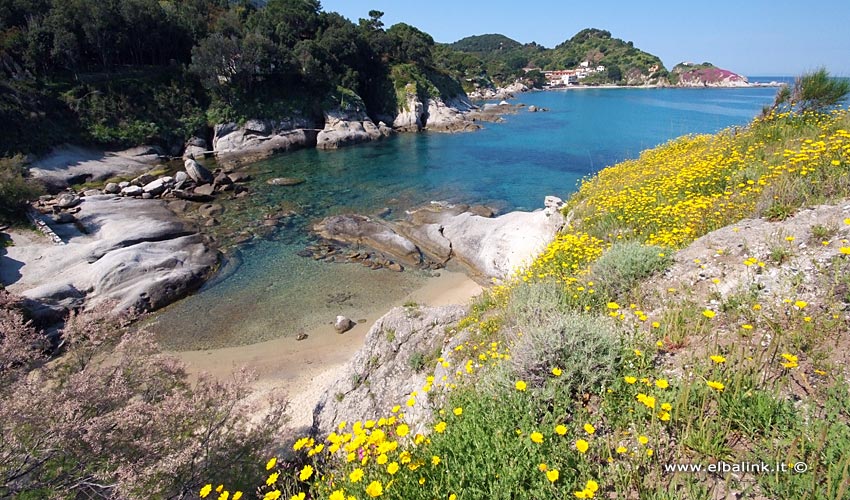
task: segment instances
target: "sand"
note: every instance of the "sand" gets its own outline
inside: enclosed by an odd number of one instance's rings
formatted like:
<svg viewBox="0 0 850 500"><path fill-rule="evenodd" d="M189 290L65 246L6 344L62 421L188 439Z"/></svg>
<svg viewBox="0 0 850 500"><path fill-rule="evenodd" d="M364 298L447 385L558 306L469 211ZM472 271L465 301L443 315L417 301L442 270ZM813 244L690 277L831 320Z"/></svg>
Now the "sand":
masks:
<svg viewBox="0 0 850 500"><path fill-rule="evenodd" d="M257 374L254 386L258 399L274 390L283 390L287 394L290 405L290 427L298 429L310 426L312 422L312 411L321 395L336 378L344 365L363 344L366 334L376 320L388 310L375 310L358 319L366 319L344 334L337 334L332 325L324 325L307 332L308 338L300 342L289 336L249 345L207 350L185 351L171 353L188 364L191 374L206 372L218 378L226 379L244 366ZM409 301L430 306L465 303L481 292L482 287L464 274L443 270L439 277L430 278L424 286L399 299L396 305L400 306Z"/></svg>

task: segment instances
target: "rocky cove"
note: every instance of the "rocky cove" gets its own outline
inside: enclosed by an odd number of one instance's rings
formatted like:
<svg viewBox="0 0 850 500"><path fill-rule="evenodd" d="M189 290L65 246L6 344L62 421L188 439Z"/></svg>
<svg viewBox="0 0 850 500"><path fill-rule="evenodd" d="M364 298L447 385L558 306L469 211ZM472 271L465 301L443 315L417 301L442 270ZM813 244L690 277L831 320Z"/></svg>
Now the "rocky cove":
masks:
<svg viewBox="0 0 850 500"><path fill-rule="evenodd" d="M537 251L561 224L555 198L544 204L543 194L569 192L573 182L599 164L610 164L646 143L620 148L616 156L599 156L596 150L574 157L566 135L547 143L553 130L579 134L579 128L563 125L580 101L565 106L559 99L586 99L551 92L523 95L531 105L553 109L544 115L519 112L474 134L397 134L393 139L337 150L283 143L312 131L271 124L245 124L224 135L221 127L213 148L246 143L248 154L290 150L260 162L216 160L200 150L164 171L141 151L95 158L79 154L65 162L77 170L93 160L103 171L91 172L104 180L116 175L105 171L119 164L134 168L120 173L127 185L101 186L98 191L79 189L72 196L42 200L48 223L67 244L42 251L15 236L15 245L6 249L6 257L16 262L18 276L3 277L13 290L33 289L31 299L50 303L50 309L78 306L101 296L116 299L124 306L159 307L201 287L209 276L219 276L195 294L162 310L153 317L162 342L197 367L225 376L240 362L261 372L260 386L307 387L315 398L325 389L311 384L331 384L334 374L362 344L369 330L389 308L406 303L435 305L464 302L480 288L456 271L468 272L481 282L506 275ZM334 115L316 135L330 128L344 136L362 138L373 126L351 111ZM331 324L339 313L358 323L351 331L338 335ZM62 287L37 289L33 271L39 269L44 279L61 277ZM408 306L381 321L399 323L414 311ZM479 125L458 109L461 130ZM220 261L209 248L234 248ZM689 125L691 130L718 126L703 116L700 127ZM110 273L96 271L110 262L122 264ZM197 252L181 252L178 245L199 244ZM658 141L681 130L667 130L647 141ZM302 401L299 411L308 413L314 401ZM572 172L559 171L557 165L580 165ZM76 267L63 259L83 255ZM68 179L68 173L54 167L53 174ZM617 93L642 98L645 91ZM427 332L427 322L410 328ZM46 242L29 234L34 245ZM706 95L707 102L724 96ZM425 297L416 293L431 286ZM725 119L734 122L736 110Z"/></svg>

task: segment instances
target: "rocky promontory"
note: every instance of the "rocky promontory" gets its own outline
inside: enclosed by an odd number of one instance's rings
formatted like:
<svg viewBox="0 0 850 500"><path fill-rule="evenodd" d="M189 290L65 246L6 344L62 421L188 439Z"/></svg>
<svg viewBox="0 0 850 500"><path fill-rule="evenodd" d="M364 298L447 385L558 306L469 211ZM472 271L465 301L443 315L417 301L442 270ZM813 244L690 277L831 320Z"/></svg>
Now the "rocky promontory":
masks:
<svg viewBox="0 0 850 500"><path fill-rule="evenodd" d="M731 71L717 67L709 63L698 64L683 62L675 66L671 72L671 80L676 86L683 87L745 87L749 85L747 78Z"/></svg>
<svg viewBox="0 0 850 500"><path fill-rule="evenodd" d="M325 123L323 129L318 132L316 147L320 149L336 149L340 147L367 142L390 136L394 131L381 121L376 125L364 112L358 109L351 110L343 109L335 109L324 113Z"/></svg>
<svg viewBox="0 0 850 500"><path fill-rule="evenodd" d="M64 244L59 245L35 233L20 231L11 232L12 246L5 249L2 279L9 290L32 301L31 308L47 323L57 322L68 310L93 306L105 300L112 301L115 313L131 310L153 310L179 299L198 287L217 265L218 255L205 244L200 234L182 221L160 200L146 200L108 194L79 197L75 202L73 217L55 220L49 225Z"/></svg>
<svg viewBox="0 0 850 500"><path fill-rule="evenodd" d="M559 210L563 204L559 198L547 197L545 202L546 208L532 212L515 211L496 217L485 207L474 207L437 203L409 212L406 218L398 221L386 221L358 215L339 215L326 218L314 226L314 231L323 238L337 244L362 247L413 266L443 266L450 260L462 264L475 277L483 282L509 278L512 272L526 264L549 243L565 222Z"/></svg>

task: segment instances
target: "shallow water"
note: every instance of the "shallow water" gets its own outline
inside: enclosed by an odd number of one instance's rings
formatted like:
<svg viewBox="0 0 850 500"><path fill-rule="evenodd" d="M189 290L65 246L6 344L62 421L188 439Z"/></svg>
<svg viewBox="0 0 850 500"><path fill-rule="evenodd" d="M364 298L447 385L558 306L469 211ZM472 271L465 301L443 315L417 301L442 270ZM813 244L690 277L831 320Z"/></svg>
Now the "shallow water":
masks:
<svg viewBox="0 0 850 500"><path fill-rule="evenodd" d="M311 241L308 228L312 222L327 215L348 212L372 214L386 207L397 217L410 207L433 200L488 204L502 211L539 209L546 194L568 197L580 180L606 166L638 155L641 151L684 134L715 132L725 127L745 124L773 99L776 88L745 89L586 89L522 94L517 101L550 109L546 112L530 113L524 109L504 117L504 123L487 123L482 131L460 134L403 134L381 142L331 151L305 150L285 154L247 167L254 176L252 197L228 203L225 224L242 227L282 208L297 213L289 226L240 250L241 265L234 272L209 283L200 292L157 313L153 326L165 346L175 349L211 348L250 343L292 334L331 322L338 313L357 319L388 307L429 278L422 272L373 271L358 264L327 264L296 255ZM267 178L284 176L307 179L302 185L282 187L266 185Z"/></svg>

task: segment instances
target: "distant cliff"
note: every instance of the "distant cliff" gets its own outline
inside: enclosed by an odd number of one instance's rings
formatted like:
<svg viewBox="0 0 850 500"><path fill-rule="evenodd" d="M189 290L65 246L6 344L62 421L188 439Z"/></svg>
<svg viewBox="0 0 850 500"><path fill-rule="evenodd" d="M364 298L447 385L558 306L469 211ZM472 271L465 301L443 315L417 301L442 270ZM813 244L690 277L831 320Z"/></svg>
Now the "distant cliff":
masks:
<svg viewBox="0 0 850 500"><path fill-rule="evenodd" d="M675 65L670 74L670 83L677 86L684 87L740 87L749 85L747 78L743 76L726 69L719 68L710 63L705 62L700 64L686 62Z"/></svg>

